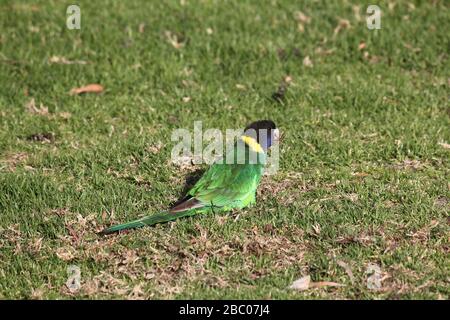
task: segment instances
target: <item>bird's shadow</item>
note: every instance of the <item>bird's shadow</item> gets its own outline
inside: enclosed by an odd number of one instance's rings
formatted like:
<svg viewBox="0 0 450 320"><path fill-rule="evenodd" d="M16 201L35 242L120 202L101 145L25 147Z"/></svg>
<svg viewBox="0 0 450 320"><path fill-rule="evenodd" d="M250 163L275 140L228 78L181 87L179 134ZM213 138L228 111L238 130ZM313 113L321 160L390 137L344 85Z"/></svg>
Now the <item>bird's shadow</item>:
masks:
<svg viewBox="0 0 450 320"><path fill-rule="evenodd" d="M181 195L182 195L179 199L172 203L170 205L171 208L185 201L190 198L192 197L186 194L195 184L201 177L205 171L205 169L197 169L186 176L184 185L182 191Z"/></svg>

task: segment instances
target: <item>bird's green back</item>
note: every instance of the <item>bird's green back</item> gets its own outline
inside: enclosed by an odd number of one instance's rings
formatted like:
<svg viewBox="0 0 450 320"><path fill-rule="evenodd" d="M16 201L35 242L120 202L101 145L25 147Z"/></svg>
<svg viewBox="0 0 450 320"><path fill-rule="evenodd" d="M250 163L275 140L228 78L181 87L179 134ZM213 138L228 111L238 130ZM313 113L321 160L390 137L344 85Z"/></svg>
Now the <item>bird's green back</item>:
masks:
<svg viewBox="0 0 450 320"><path fill-rule="evenodd" d="M264 152L254 150L246 144L239 142L232 149L233 154L227 154L220 162L220 160L209 167L202 177L188 193L191 196L196 198L207 207L220 208L224 210L228 210L234 208L242 208L254 202L256 191L263 173L265 161L266 158Z"/></svg>

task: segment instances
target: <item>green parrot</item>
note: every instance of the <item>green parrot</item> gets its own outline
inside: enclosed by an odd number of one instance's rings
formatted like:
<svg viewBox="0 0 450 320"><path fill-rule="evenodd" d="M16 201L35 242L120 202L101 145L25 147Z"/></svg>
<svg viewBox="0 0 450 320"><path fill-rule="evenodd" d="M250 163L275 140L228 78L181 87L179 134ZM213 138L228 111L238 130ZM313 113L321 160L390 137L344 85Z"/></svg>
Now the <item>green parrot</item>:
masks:
<svg viewBox="0 0 450 320"><path fill-rule="evenodd" d="M104 235L119 231L153 225L170 221L182 217L215 212L225 212L246 207L256 202L256 191L264 171L264 167L266 163L266 155L269 148L278 140L279 132L274 122L270 120L261 120L252 123L244 129L244 133L233 146L235 147L222 158L213 163L187 194L183 201L166 211L147 216L137 220L107 228L100 233Z"/></svg>

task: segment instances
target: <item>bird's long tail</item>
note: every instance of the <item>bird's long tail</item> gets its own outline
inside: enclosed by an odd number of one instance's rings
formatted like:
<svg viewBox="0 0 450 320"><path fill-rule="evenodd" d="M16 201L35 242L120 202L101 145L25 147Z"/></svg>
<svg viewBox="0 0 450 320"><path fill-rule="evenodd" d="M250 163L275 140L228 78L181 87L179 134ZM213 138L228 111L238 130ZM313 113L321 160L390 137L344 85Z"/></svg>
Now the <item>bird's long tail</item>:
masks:
<svg viewBox="0 0 450 320"><path fill-rule="evenodd" d="M124 230L132 229L141 227L146 226L151 226L160 223L162 223L174 220L178 218L193 215L198 211L195 209L188 210L174 213L169 211L166 211L147 216L137 220L131 221L127 223L117 225L107 228L100 232L101 235L105 235Z"/></svg>

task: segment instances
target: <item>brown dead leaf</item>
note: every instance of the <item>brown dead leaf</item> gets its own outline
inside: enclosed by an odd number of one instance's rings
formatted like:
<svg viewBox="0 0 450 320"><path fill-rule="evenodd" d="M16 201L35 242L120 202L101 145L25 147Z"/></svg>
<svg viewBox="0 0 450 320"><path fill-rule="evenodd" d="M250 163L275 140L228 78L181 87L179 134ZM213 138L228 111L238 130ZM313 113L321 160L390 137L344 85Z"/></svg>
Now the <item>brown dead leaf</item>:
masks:
<svg viewBox="0 0 450 320"><path fill-rule="evenodd" d="M404 47L407 49L413 52L413 53L417 53L421 51L421 48L417 48L412 46L411 44L407 43L406 44L405 42Z"/></svg>
<svg viewBox="0 0 450 320"><path fill-rule="evenodd" d="M134 264L135 263L140 259L136 252L136 251L129 249L131 250L126 250L122 255L122 259L121 264L126 265Z"/></svg>
<svg viewBox="0 0 450 320"><path fill-rule="evenodd" d="M300 11L296 11L294 14L295 19L299 22L305 24L306 24L310 23L311 19L311 18L302 12Z"/></svg>
<svg viewBox="0 0 450 320"><path fill-rule="evenodd" d="M313 288L328 287L326 286L335 287L341 287L345 285L334 282L327 281L315 282L311 282L310 276L308 275L296 280L292 284L289 288L289 289L293 289L301 291L304 291Z"/></svg>
<svg viewBox="0 0 450 320"><path fill-rule="evenodd" d="M334 30L333 37L336 37L337 35L341 30L348 29L351 27L350 21L346 19L339 19L338 25L337 26Z"/></svg>
<svg viewBox="0 0 450 320"><path fill-rule="evenodd" d="M184 36L177 34L176 34L170 31L165 31L164 35L165 35L167 41L176 49L180 49L184 47L186 43Z"/></svg>
<svg viewBox="0 0 450 320"><path fill-rule="evenodd" d="M341 287L345 286L345 285L334 282L326 281L322 281L320 282L316 282L310 283L310 288L314 288L327 287L327 286L332 287Z"/></svg>
<svg viewBox="0 0 450 320"><path fill-rule="evenodd" d="M419 229L414 232L411 232L407 233L407 237L411 237L412 241L412 243L426 243L430 240L431 234L432 229L436 228L439 224L439 221L435 220L431 220L430 224L426 225Z"/></svg>
<svg viewBox="0 0 450 320"><path fill-rule="evenodd" d="M396 206L397 204L394 202L390 200L386 200L383 204L384 207L387 208L392 208Z"/></svg>
<svg viewBox="0 0 450 320"><path fill-rule="evenodd" d="M73 88L70 92L70 94L75 95L86 93L99 93L103 92L104 88L102 85L98 84L90 84L85 86L77 88Z"/></svg>
<svg viewBox="0 0 450 320"><path fill-rule="evenodd" d="M360 177L364 177L369 176L369 174L364 172L352 172L351 175L353 176Z"/></svg>
<svg viewBox="0 0 450 320"><path fill-rule="evenodd" d="M144 292L142 289L143 283L141 283L139 284L134 286L130 293L129 293L128 297L131 299L137 300L141 300L144 299L143 294L144 296Z"/></svg>
<svg viewBox="0 0 450 320"><path fill-rule="evenodd" d="M358 194L354 193L349 193L351 194L346 194L344 197L348 199L353 202L356 202L359 198Z"/></svg>
<svg viewBox="0 0 450 320"><path fill-rule="evenodd" d="M87 61L79 60L74 60L72 61L67 59L67 58L59 56L53 56L49 58L49 63L54 64L63 64L70 65L75 64L84 65L88 63Z"/></svg>
<svg viewBox="0 0 450 320"><path fill-rule="evenodd" d="M303 60L303 65L306 67L313 67L313 65L312 61L309 56L306 56Z"/></svg>
<svg viewBox="0 0 450 320"><path fill-rule="evenodd" d="M115 278L114 275L108 273L102 270L98 275L94 276L94 278L86 280L82 286L83 293L90 295L94 294L103 293L121 295L119 296L132 293L132 288L128 287L125 281L121 279ZM137 287L135 293L139 293L141 291ZM129 297L132 298L138 298L136 297Z"/></svg>
<svg viewBox="0 0 450 320"><path fill-rule="evenodd" d="M40 28L39 27L30 25L28 29L31 33L38 33L40 32Z"/></svg>
<svg viewBox="0 0 450 320"><path fill-rule="evenodd" d="M329 49L324 49L324 48L320 46L315 49L315 53L322 56L325 56L333 54L333 52L337 49L333 48Z"/></svg>
<svg viewBox="0 0 450 320"><path fill-rule="evenodd" d="M437 143L441 146L446 149L450 149L450 144L443 142L441 142Z"/></svg>
<svg viewBox="0 0 450 320"><path fill-rule="evenodd" d="M358 46L358 50L362 50L366 48L366 43L364 42L360 42L360 44Z"/></svg>
<svg viewBox="0 0 450 320"><path fill-rule="evenodd" d="M40 252L42 248L42 243L43 239L42 237L40 238L36 238L31 241L28 245L28 249L33 253L36 254Z"/></svg>
<svg viewBox="0 0 450 320"><path fill-rule="evenodd" d="M392 167L399 170L410 169L415 169L415 170L419 169L423 167L423 163L422 163L418 160L412 160L406 159L401 163L397 163L393 165L392 166Z"/></svg>
<svg viewBox="0 0 450 320"><path fill-rule="evenodd" d="M275 233L275 229L273 225L271 224L266 224L265 226L264 224L263 231L266 233L272 234Z"/></svg>
<svg viewBox="0 0 450 320"><path fill-rule="evenodd" d="M373 243L374 243L375 239L372 237L363 233L362 234L354 236L341 236L336 239L336 242L343 245L356 244L367 246Z"/></svg>
<svg viewBox="0 0 450 320"><path fill-rule="evenodd" d="M372 55L367 51L364 51L363 54L363 58L369 62L369 63L374 64L375 64L381 61L382 58L380 56Z"/></svg>
<svg viewBox="0 0 450 320"><path fill-rule="evenodd" d="M147 146L146 151L151 152L149 153L156 154L160 152L160 151L163 147L164 146L162 142L160 141L157 142L157 143Z"/></svg>
<svg viewBox="0 0 450 320"><path fill-rule="evenodd" d="M93 279L91 280L85 281L83 285L82 286L83 293L89 296L96 294L99 290L100 282L98 279Z"/></svg>
<svg viewBox="0 0 450 320"><path fill-rule="evenodd" d="M144 33L145 29L145 25L146 27L145 23L140 23L138 28L138 32L140 33Z"/></svg>
<svg viewBox="0 0 450 320"><path fill-rule="evenodd" d="M319 224L315 224L311 226L313 227L312 228L314 232L316 235L320 235L321 229L320 225Z"/></svg>
<svg viewBox="0 0 450 320"><path fill-rule="evenodd" d="M31 98L30 101L25 104L25 108L29 113L47 117L51 119L61 118L64 119L69 119L72 115L68 112L63 112L50 114L48 108L41 103L39 107L37 107L36 103L34 98Z"/></svg>
<svg viewBox="0 0 450 320"><path fill-rule="evenodd" d="M286 84L290 84L292 81L293 80L291 76L288 75L283 78L285 79L283 79Z"/></svg>
<svg viewBox="0 0 450 320"><path fill-rule="evenodd" d="M57 113L56 115L61 118L64 119L68 119L72 117L70 116L72 116L70 112L59 112L61 113Z"/></svg>
<svg viewBox="0 0 450 320"><path fill-rule="evenodd" d="M305 25L310 23L311 19L310 17L306 15L302 12L301 11L297 11L296 13L295 11L294 18L297 20L298 24L298 31L300 32L304 32L305 28Z"/></svg>
<svg viewBox="0 0 450 320"><path fill-rule="evenodd" d="M42 288L35 288L37 289L32 289L31 296L32 299L37 300L41 300L43 297L44 293L44 289Z"/></svg>
<svg viewBox="0 0 450 320"><path fill-rule="evenodd" d="M48 115L48 108L41 103L39 107L36 106L35 100L33 97L25 106L26 110L31 113L34 114L36 114L44 116Z"/></svg>
<svg viewBox="0 0 450 320"><path fill-rule="evenodd" d="M349 277L352 284L354 283L354 276L352 271L349 265L345 262L341 260L339 260L338 259L337 264L344 269L346 273Z"/></svg>
<svg viewBox="0 0 450 320"><path fill-rule="evenodd" d="M74 259L76 254L74 248L68 246L66 247L60 247L56 250L56 254L58 258L65 261L69 261Z"/></svg>

